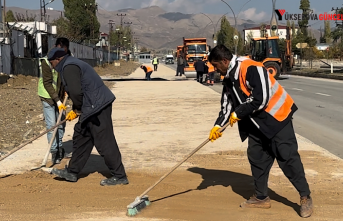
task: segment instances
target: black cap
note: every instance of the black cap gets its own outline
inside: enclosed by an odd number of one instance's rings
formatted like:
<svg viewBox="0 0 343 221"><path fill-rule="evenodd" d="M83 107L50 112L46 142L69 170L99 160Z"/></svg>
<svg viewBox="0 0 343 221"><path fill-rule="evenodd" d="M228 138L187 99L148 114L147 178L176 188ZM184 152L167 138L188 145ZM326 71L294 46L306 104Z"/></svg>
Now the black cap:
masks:
<svg viewBox="0 0 343 221"><path fill-rule="evenodd" d="M57 58L59 58L64 56L68 53L66 52L65 51L65 50L61 48L56 47L54 48L49 52L47 56L49 61L54 60Z"/></svg>

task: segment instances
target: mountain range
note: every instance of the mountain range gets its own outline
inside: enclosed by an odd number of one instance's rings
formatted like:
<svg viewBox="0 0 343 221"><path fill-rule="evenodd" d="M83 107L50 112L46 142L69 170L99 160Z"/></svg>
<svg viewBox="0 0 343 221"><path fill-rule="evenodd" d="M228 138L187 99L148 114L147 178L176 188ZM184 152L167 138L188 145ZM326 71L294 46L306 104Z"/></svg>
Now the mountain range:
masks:
<svg viewBox="0 0 343 221"><path fill-rule="evenodd" d="M124 15L123 20L124 23L131 23L132 21L131 27L134 33L135 37L139 38L139 45L144 46L150 49L175 49L178 45L182 45L182 37L205 37L212 40L208 43L213 46L212 37L213 34L220 29L220 20L222 16L226 16L231 25L234 26L235 22L234 18L229 16L217 14L207 14L205 15L201 13L195 14L186 14L178 12L168 12L157 6L146 7L148 8L134 9L131 8L114 11L107 11L99 8L96 14L101 25L100 32L109 33L109 20L113 20L116 25L120 25L121 19L120 14ZM237 19L237 29L241 31L246 28L256 27L263 23L269 24L269 21L257 22L251 20ZM40 10L31 10L15 7L8 7L7 10L11 10L16 13L32 16L30 15L36 15L36 20L40 19ZM61 16L61 11L51 10L47 10L47 17L50 22ZM311 31L319 41L320 31L313 29Z"/></svg>

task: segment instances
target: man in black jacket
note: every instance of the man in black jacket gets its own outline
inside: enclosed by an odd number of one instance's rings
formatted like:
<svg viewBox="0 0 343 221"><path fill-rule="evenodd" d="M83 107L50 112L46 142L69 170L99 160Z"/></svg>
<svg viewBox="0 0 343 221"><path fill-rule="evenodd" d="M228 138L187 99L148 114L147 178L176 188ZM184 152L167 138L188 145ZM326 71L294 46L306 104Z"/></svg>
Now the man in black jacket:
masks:
<svg viewBox="0 0 343 221"><path fill-rule="evenodd" d="M263 66L263 64L244 57L237 57L231 53L231 51L223 45L219 45L212 49L209 60L219 73L224 76L222 97L221 102L221 110L213 128L210 133L209 140L214 141L222 135L219 129L229 122L231 127L237 122L240 135L242 142L248 138L248 145L247 154L251 168L252 175L254 179L255 193L250 199L241 204L241 208L271 208L271 203L268 194L268 179L270 170L276 158L280 168L296 189L300 196L300 213L301 217L310 217L313 211L313 205L310 193L309 185L306 179L304 169L298 150L298 146L292 122L292 118L297 108L292 98L280 84L267 71Z"/></svg>
<svg viewBox="0 0 343 221"><path fill-rule="evenodd" d="M62 49L56 48L48 53L48 59L53 67L60 75L64 87L73 103L73 110L68 113L66 119L70 121L79 117L79 119L74 128L73 143L73 154L69 164L68 168L61 170L53 168L52 173L69 181L76 182L79 174L86 163L94 146L96 147L100 155L104 157L105 162L107 166L111 171L112 177L101 181L100 185L110 185L127 184L129 183L122 163L121 156L113 131L112 119L111 115L112 111L112 104L115 99L114 94L108 89L99 76L90 65L76 58L70 56Z"/></svg>
<svg viewBox="0 0 343 221"><path fill-rule="evenodd" d="M202 83L203 81L203 76L205 69L205 64L202 58L199 59L199 60L194 63L194 66L197 73L197 82L198 82Z"/></svg>

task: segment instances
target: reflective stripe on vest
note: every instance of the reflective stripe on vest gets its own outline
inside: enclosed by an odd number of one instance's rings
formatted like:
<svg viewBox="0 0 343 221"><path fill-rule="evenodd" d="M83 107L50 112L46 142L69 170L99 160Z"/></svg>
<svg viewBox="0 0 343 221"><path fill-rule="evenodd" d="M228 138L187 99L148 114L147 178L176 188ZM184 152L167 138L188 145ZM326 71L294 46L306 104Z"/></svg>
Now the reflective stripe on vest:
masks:
<svg viewBox="0 0 343 221"><path fill-rule="evenodd" d="M44 86L43 80L42 63L43 60L47 63L50 68L50 62L49 62L46 57L39 59L39 71L40 69L39 75L40 73L38 84L38 94L40 97L47 98L51 98L49 94L46 90ZM58 73L54 70L52 69L53 80L52 84L54 89L56 90L58 77Z"/></svg>
<svg viewBox="0 0 343 221"><path fill-rule="evenodd" d="M291 107L293 106L294 102L290 96L271 74L268 74L268 79L264 79L261 78L262 87L265 83L265 81L268 81L269 85L268 91L265 93L269 93L269 99L266 106L264 110L280 122L286 119L291 112ZM239 80L240 84L240 88L245 95L249 97L251 94L251 89L249 85L247 85L246 76L248 67L255 66L262 71L263 64L249 59L248 59L241 62L240 69Z"/></svg>
<svg viewBox="0 0 343 221"><path fill-rule="evenodd" d="M154 58L153 60L153 64L158 64L157 58Z"/></svg>
<svg viewBox="0 0 343 221"><path fill-rule="evenodd" d="M147 71L148 72L154 71L153 70L151 67L147 66L146 65Z"/></svg>

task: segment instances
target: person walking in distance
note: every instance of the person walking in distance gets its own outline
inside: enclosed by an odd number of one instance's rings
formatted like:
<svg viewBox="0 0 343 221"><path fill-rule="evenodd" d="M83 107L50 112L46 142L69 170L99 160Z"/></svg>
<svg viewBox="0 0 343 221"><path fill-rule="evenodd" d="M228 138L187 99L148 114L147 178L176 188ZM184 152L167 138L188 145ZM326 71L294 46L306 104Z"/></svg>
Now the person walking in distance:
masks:
<svg viewBox="0 0 343 221"><path fill-rule="evenodd" d="M152 63L154 67L154 71L157 71L158 66L159 62L158 58L155 56L153 59Z"/></svg>
<svg viewBox="0 0 343 221"><path fill-rule="evenodd" d="M66 109L65 105L61 102L64 100L65 93L62 85L61 84L61 80L57 71L53 70L47 57L39 58L40 70L40 74L38 82L38 95L41 100L43 108L43 114L45 121L46 125L46 129L49 129L55 125L57 121L59 114L61 110L65 111ZM65 130L65 124L61 124L58 128L55 139L53 141L50 151L52 164L59 164L65 155L65 151L62 146L63 146L63 138ZM50 143L53 135L53 131L47 132L48 143ZM62 114L61 121L65 119L65 114Z"/></svg>
<svg viewBox="0 0 343 221"><path fill-rule="evenodd" d="M104 179L99 184L103 186L112 185L129 184L122 161L120 152L113 132L112 117L112 104L116 98L109 88L108 89L99 76L90 65L76 58L69 56L63 49L55 48L48 53L48 59L53 67L60 75L64 87L73 103L73 110L67 114L66 119L70 122L78 117L78 122L75 124L73 138L73 153L67 169L53 169L51 173L70 182L76 182L80 173L85 165L91 153L94 145L100 155L104 158L105 162L111 173L112 177Z"/></svg>
<svg viewBox="0 0 343 221"><path fill-rule="evenodd" d="M203 58L201 58L195 62L194 65L197 75L197 82L202 83L203 81L203 76L205 69L205 64L203 60Z"/></svg>
<svg viewBox="0 0 343 221"><path fill-rule="evenodd" d="M143 69L146 75L145 78L147 81L151 81L151 75L153 71L151 67L143 65L141 65L140 68Z"/></svg>
<svg viewBox="0 0 343 221"><path fill-rule="evenodd" d="M207 76L207 85L209 86L213 86L214 84L214 77L215 71L214 67L210 62L206 61L206 63L205 63L207 67L208 71Z"/></svg>
<svg viewBox="0 0 343 221"><path fill-rule="evenodd" d="M300 217L310 217L313 212L313 205L309 185L306 179L303 165L299 154L297 141L293 127L292 118L297 108L292 98L278 82L267 72L262 63L257 62L245 57L238 58L232 54L230 50L223 45L217 45L211 52L209 56L209 61L221 75L225 76L223 82L223 89L221 102L222 106L215 124L210 133L209 138L212 142L223 135L218 130L224 125L229 122L232 127L237 121L242 142L248 138L248 145L247 154L251 168L252 175L254 179L255 193L251 198L241 204L241 208L271 208L271 203L268 194L268 181L269 173L275 159L285 175L297 190L300 196Z"/></svg>
<svg viewBox="0 0 343 221"><path fill-rule="evenodd" d="M184 72L185 62L182 56L181 55L180 53L177 58L177 68L176 75L174 76L179 76L179 72L181 77L183 74L184 76Z"/></svg>

